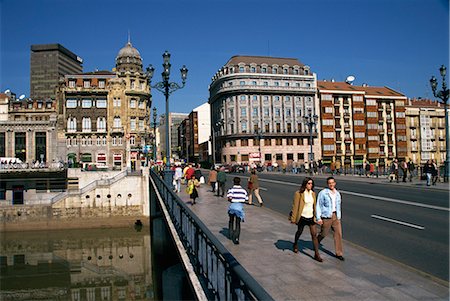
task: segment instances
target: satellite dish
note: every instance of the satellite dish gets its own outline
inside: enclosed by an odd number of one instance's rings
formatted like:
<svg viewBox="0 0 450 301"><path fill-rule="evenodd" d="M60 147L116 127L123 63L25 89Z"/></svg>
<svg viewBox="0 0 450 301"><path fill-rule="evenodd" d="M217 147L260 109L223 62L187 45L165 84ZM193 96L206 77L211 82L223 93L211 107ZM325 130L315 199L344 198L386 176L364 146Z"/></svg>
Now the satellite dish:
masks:
<svg viewBox="0 0 450 301"><path fill-rule="evenodd" d="M6 94L10 93L10 89L8 89L3 92Z"/></svg>
<svg viewBox="0 0 450 301"><path fill-rule="evenodd" d="M346 80L347 83L352 84L352 83L355 79L355 77L351 75L347 77Z"/></svg>
<svg viewBox="0 0 450 301"><path fill-rule="evenodd" d="M25 98L25 95L23 94L19 96L19 99L22 100Z"/></svg>

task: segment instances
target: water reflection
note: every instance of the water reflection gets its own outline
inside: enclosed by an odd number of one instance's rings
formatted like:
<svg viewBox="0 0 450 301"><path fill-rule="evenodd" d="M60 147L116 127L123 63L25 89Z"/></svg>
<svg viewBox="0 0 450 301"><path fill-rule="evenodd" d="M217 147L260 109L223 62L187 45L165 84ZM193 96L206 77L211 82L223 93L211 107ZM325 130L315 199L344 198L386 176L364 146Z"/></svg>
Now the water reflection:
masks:
<svg viewBox="0 0 450 301"><path fill-rule="evenodd" d="M140 232L131 229L103 229L71 230L42 232L1 233L0 258L0 300L6 301L13 300L66 300L79 301L86 300L90 301L107 300L153 300L153 296L151 272L151 261L150 238L148 229L144 227Z"/></svg>

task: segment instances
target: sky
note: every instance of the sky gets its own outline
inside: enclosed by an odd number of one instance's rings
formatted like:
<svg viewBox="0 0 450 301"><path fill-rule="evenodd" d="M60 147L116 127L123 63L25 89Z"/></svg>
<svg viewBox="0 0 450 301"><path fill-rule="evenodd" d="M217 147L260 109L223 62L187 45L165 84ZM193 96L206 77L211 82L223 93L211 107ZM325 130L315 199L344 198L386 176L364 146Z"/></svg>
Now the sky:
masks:
<svg viewBox="0 0 450 301"><path fill-rule="evenodd" d="M410 97L433 98L429 80L433 74L441 81L438 68L443 64L449 68L449 0L227 0L32 0L0 0L0 92L9 89L18 95L29 95L30 83L30 45L35 44L59 43L84 59L83 71L110 70L115 66L115 59L119 51L127 42L129 31L132 44L139 50L145 67L151 64L156 68L153 83L161 81L162 55L166 49L171 53L171 81L181 83L181 78L178 70L185 64L189 70L186 87L173 93L170 98L170 111L188 113L208 100L211 78L233 55L250 55L297 58L303 63L310 66L319 79L342 81L349 75L355 76L354 85L388 86ZM164 95L153 89L153 103L161 114L164 110Z"/></svg>

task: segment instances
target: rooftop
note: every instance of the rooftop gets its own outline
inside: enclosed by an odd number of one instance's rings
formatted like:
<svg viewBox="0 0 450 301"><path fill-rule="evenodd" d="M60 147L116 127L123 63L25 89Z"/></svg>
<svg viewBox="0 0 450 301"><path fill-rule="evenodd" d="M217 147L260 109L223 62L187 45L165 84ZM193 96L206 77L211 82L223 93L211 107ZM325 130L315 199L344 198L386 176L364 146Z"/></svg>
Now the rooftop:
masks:
<svg viewBox="0 0 450 301"><path fill-rule="evenodd" d="M280 66L285 65L293 66L295 65L300 66L304 66L305 65L298 60L299 59L293 58L284 58L265 56L251 56L238 55L231 57L231 59L225 64L228 66L233 65L237 65L240 63L251 64L253 63L258 65L265 64L269 65L273 65L275 64Z"/></svg>
<svg viewBox="0 0 450 301"><path fill-rule="evenodd" d="M391 96L406 96L401 93L394 90L388 87L380 87L362 86L358 86L352 85L346 82L319 81L318 80L317 85L319 90L335 90L353 92L364 92L368 95Z"/></svg>

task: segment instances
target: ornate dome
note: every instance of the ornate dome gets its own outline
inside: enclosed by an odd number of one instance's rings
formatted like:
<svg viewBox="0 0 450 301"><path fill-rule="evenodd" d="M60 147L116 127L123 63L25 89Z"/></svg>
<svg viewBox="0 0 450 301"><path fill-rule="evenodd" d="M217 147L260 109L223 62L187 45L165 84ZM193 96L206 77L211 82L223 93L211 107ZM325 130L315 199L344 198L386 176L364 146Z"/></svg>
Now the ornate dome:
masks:
<svg viewBox="0 0 450 301"><path fill-rule="evenodd" d="M138 50L132 46L131 42L128 42L119 52L117 56L117 60L118 59L122 57L132 57L142 59Z"/></svg>
<svg viewBox="0 0 450 301"><path fill-rule="evenodd" d="M119 52L116 58L116 67L117 71L122 72L128 71L133 72L142 72L142 59L138 50L132 46L131 42L129 41Z"/></svg>

